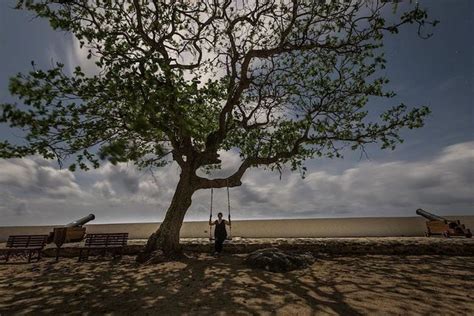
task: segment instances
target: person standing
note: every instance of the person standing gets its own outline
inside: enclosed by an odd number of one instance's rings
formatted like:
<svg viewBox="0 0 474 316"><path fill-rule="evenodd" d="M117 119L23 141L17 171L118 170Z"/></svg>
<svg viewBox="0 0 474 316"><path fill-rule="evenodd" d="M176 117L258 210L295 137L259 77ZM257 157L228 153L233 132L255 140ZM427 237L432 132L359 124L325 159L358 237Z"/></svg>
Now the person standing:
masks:
<svg viewBox="0 0 474 316"><path fill-rule="evenodd" d="M230 218L229 216L229 222L224 219L223 220L223 215L220 211L218 214L218 219L213 222L212 221L212 215L209 220L209 225L211 226L215 226L214 234L215 242L215 247L214 254L220 254L223 248L223 244L227 237L227 234L226 225L230 226L231 225Z"/></svg>

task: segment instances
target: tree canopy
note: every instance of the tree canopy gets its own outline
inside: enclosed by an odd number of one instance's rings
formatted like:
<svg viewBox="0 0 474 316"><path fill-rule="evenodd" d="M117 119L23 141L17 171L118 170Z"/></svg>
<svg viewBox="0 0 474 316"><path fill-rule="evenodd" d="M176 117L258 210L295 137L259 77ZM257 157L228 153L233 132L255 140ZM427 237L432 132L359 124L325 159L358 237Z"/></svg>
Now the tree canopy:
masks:
<svg viewBox="0 0 474 316"><path fill-rule="evenodd" d="M0 121L25 130L27 143L22 145L1 141L0 157L7 158L37 154L62 161L70 156L76 159L69 169L98 167L105 158L113 163L131 161L142 167L160 167L173 160L192 173L200 169L220 166L219 151L236 150L242 159L234 174L225 179L208 179L194 175L195 189L240 185L241 177L249 167L261 165L278 168L288 163L293 169L303 168L304 160L316 157L339 157L341 147L362 148L366 143L380 142L382 148L393 148L400 140L399 129L421 127L429 110L425 107L409 109L404 103L386 109L377 121L368 120L367 104L370 97L394 97L394 93L383 88L389 79L377 74L386 66L383 51L384 35L397 33L403 24L414 24L421 35L423 25L437 23L428 20L426 11L412 4L407 12L396 12L397 22L390 22L384 17L391 10L398 10L397 6L383 1L328 1L270 0L248 1L212 0L196 1L130 0L36 0L19 0L16 8L30 10L40 17L48 19L54 29L71 32L89 53L88 58L96 64L98 72L87 76L78 65L70 74L60 62L46 70L34 68L27 74L19 74L11 79L9 89L21 104L1 104Z"/></svg>

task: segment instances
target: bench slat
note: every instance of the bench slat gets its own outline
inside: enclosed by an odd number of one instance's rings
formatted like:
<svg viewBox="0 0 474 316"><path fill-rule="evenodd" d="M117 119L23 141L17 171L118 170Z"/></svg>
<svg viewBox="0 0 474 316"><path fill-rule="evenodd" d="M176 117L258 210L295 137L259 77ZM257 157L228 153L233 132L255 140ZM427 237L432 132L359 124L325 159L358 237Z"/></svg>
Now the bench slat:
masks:
<svg viewBox="0 0 474 316"><path fill-rule="evenodd" d="M91 247L97 248L104 247L102 248L118 247L122 247L126 245L128 240L128 233L112 233L108 234L104 233L102 234L87 234L85 237L85 247L88 248L93 248Z"/></svg>
<svg viewBox="0 0 474 316"><path fill-rule="evenodd" d="M9 248L26 248L24 249L38 248L40 249L44 247L46 243L48 235L10 235L7 241L6 247Z"/></svg>

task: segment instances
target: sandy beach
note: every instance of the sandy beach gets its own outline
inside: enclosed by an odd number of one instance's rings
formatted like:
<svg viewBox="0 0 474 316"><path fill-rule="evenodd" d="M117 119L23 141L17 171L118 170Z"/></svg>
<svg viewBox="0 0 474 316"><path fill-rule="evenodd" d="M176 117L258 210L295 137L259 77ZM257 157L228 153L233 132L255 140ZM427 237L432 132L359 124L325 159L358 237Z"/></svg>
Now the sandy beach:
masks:
<svg viewBox="0 0 474 316"><path fill-rule="evenodd" d="M310 268L281 274L251 269L243 263L244 254L225 254L218 258L202 253L188 253L184 260L151 265L137 265L133 256L125 256L120 260L108 260L93 258L85 263L78 263L75 259L63 258L56 264L52 258L45 258L37 264L0 264L0 315L21 314L101 314L140 315L144 314L177 315L315 315L357 315L361 314L400 315L430 314L437 315L469 315L474 313L474 260L470 257L444 256L400 256L380 255L338 256L320 255Z"/></svg>

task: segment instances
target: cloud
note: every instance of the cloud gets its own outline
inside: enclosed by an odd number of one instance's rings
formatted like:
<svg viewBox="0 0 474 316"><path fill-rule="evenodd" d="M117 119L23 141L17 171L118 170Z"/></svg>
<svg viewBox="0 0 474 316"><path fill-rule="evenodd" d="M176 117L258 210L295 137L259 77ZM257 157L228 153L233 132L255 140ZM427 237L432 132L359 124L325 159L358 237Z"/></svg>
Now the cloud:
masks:
<svg viewBox="0 0 474 316"><path fill-rule="evenodd" d="M165 203L169 203L175 188L178 178L179 173L176 165L172 165L153 173L149 171L143 171L137 170L132 164L121 163L114 165L106 163L103 167L93 172L95 178L99 179L92 185L98 191L94 192L106 197L114 197L120 200L147 202L154 205Z"/></svg>
<svg viewBox="0 0 474 316"><path fill-rule="evenodd" d="M79 40L72 34L67 34L67 38L63 45L65 52L64 54L65 58L65 62L71 74L75 68L75 67L79 66L84 74L89 77L91 77L98 74L100 70L95 63L98 59L93 55L89 60L87 57L89 53L86 47L81 48Z"/></svg>
<svg viewBox="0 0 474 316"><path fill-rule="evenodd" d="M423 208L439 214L450 215L473 214L474 196L474 141L449 146L440 151L436 156L417 161L364 162L355 164L350 168L338 172L322 170L309 171L304 180L297 174L286 171L281 175L260 169L251 169L244 175L242 187L230 189L232 215L234 219L257 218L356 217L361 216L414 216L417 208ZM52 162L37 158L0 160L0 213L3 223L11 225L18 224L54 224L65 223L93 212L97 218L96 222L111 222L156 221L162 220L173 195L179 176L179 169L175 163L152 173L135 169L133 165L122 164L114 165L108 163L99 169L75 174L65 170L57 170ZM193 203L186 216L186 220L206 220L209 214L210 190L198 190L193 197ZM212 173L211 177L228 176L238 167L240 159L235 152L221 153L223 168ZM227 213L227 189L214 189L214 212L221 211Z"/></svg>
<svg viewBox="0 0 474 316"><path fill-rule="evenodd" d="M0 198L1 202L0 207L0 214L6 216L4 215L22 216L28 215L30 212L27 201L23 199L19 199L9 192L0 192Z"/></svg>
<svg viewBox="0 0 474 316"><path fill-rule="evenodd" d="M47 164L44 160L31 158L26 158L22 159L18 159L0 160L0 186L17 192L24 196L38 196L56 198L61 198L65 199L74 196L81 196L81 190L79 186L75 181L74 174L66 170L58 170Z"/></svg>
<svg viewBox="0 0 474 316"><path fill-rule="evenodd" d="M105 198L111 198L115 196L116 196L116 192L113 189L111 185L108 181L97 181L93 186L93 187L99 195L100 195Z"/></svg>
<svg viewBox="0 0 474 316"><path fill-rule="evenodd" d="M474 141L446 147L436 158L415 162L397 161L384 163L372 162L363 162L338 174L334 174L323 171L313 171L303 180L297 174L285 173L279 182L276 176L264 175L262 171L250 172L244 180L245 189L238 191L237 196L240 210L244 213L240 216L253 215L259 217L271 217L275 216L290 217L328 217L341 215L360 216L412 216L415 210L420 207L436 211L442 214L473 214L474 196Z"/></svg>
<svg viewBox="0 0 474 316"><path fill-rule="evenodd" d="M127 193L134 194L138 193L140 178L139 174L135 170L131 168L127 168L127 164L117 164L119 165L106 164L104 168L99 170L100 174L107 180L105 180L109 185L114 187L118 189L118 191L124 191Z"/></svg>

